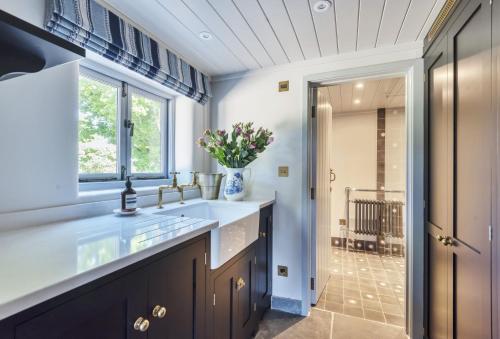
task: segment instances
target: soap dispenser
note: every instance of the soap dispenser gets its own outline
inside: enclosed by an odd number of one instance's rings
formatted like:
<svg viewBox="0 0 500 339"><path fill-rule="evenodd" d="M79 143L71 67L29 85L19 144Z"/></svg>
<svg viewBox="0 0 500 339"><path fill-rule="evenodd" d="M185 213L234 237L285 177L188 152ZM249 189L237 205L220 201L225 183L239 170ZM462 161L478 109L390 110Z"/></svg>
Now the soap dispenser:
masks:
<svg viewBox="0 0 500 339"><path fill-rule="evenodd" d="M137 206L137 196L136 192L132 187L132 183L130 179L130 176L127 176L126 183L126 188L121 194L121 208L123 212L133 212L136 210Z"/></svg>

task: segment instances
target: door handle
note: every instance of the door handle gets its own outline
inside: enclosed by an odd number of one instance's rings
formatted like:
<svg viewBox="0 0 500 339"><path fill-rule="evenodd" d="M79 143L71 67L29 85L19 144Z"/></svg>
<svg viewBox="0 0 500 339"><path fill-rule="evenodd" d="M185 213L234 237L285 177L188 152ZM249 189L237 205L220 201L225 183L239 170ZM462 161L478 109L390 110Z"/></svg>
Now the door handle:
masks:
<svg viewBox="0 0 500 339"><path fill-rule="evenodd" d="M332 182L336 180L336 175L333 170L334 169L330 169L330 182ZM332 177L333 174L333 179Z"/></svg>

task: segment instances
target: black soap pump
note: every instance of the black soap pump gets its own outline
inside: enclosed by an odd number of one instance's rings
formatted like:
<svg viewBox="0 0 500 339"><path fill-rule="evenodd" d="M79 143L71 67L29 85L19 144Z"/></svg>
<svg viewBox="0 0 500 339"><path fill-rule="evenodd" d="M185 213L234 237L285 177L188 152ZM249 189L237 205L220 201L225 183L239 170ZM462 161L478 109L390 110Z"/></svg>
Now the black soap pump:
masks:
<svg viewBox="0 0 500 339"><path fill-rule="evenodd" d="M123 212L133 212L136 210L137 206L137 196L136 192L132 187L132 183L130 179L130 176L127 176L126 183L126 188L121 194L121 208Z"/></svg>

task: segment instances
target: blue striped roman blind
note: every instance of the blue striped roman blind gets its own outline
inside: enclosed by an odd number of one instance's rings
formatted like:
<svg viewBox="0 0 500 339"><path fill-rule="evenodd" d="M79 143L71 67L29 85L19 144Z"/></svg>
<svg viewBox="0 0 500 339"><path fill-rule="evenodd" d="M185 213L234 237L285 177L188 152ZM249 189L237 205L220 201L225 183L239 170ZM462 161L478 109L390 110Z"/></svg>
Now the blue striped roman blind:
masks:
<svg viewBox="0 0 500 339"><path fill-rule="evenodd" d="M101 55L134 71L158 82L200 103L205 104L211 95L210 83L208 77L144 33L112 12L100 5L94 0L47 0L47 9L45 25L47 30L87 49Z"/></svg>

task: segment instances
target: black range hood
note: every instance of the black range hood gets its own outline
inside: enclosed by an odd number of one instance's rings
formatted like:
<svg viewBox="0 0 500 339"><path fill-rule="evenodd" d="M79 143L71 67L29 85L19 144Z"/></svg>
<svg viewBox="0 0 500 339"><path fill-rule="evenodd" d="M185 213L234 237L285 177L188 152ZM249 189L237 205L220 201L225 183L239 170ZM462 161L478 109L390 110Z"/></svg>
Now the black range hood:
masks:
<svg viewBox="0 0 500 339"><path fill-rule="evenodd" d="M38 27L0 10L0 81L10 79L24 74L37 72L41 70L76 60L85 57L85 49L80 47Z"/></svg>

